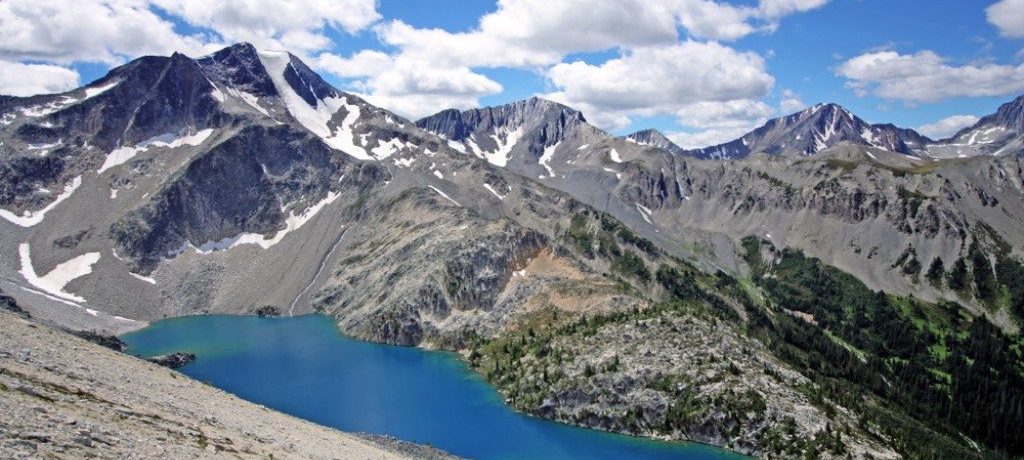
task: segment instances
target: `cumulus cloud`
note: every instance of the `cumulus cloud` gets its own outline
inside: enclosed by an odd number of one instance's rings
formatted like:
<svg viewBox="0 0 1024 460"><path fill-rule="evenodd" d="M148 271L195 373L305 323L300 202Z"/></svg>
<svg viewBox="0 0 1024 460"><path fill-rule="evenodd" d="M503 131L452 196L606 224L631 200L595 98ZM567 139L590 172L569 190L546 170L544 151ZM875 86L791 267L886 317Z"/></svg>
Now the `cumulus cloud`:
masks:
<svg viewBox="0 0 1024 460"><path fill-rule="evenodd" d="M600 0L498 0L496 10L482 16L476 27L462 33L433 28L418 28L399 20L378 24L374 29L380 41L391 49L388 53L361 51L346 57L322 53L316 61L317 68L349 80L372 100L400 103L413 94L396 73L413 72L424 75L432 71L457 77L451 84L461 91L447 94L439 84L417 102L389 108L417 115L431 101L455 100L468 106L496 89L475 69L506 67L533 70L551 79L555 90L544 96L582 109L591 121L609 129L629 125L631 116L643 113L672 113L688 103L703 101L723 101L725 91L740 90L724 100L763 96L771 80L757 54L737 52L719 43L697 43L691 39L733 40L756 32L771 30L780 17L821 6L828 0L764 0L750 7L710 0L624 0L611 2ZM595 65L563 62L568 55L617 49L624 56ZM568 81L576 77L601 80L599 84L614 91L602 96L597 86ZM662 85L670 86L674 96L667 100L652 94ZM628 95L641 101L625 108L622 102L633 89L641 92ZM683 58L697 57L698 61L669 63L672 53ZM698 67L714 68L721 78L713 78ZM690 39L680 44L680 27ZM640 61L640 57L654 57L653 65ZM675 51L702 48L708 53ZM635 73L625 70L626 64L636 64ZM734 77L740 79L734 86L728 81ZM629 83L638 78L642 81L634 86ZM430 111L447 108L439 105Z"/></svg>
<svg viewBox="0 0 1024 460"><path fill-rule="evenodd" d="M889 99L911 102L935 102L954 97L1003 96L1024 91L1024 64L1016 66L995 64L969 65L958 66L949 64L947 60L933 52L927 50L912 54L903 54L893 51L881 51L866 53L848 60L838 67L836 73L850 80L846 85L851 88L860 96L872 94Z"/></svg>
<svg viewBox="0 0 1024 460"><path fill-rule="evenodd" d="M778 26L779 20L785 16L818 8L826 4L828 0L761 0L756 7L750 6L737 6L727 3L721 3L709 0L674 0L668 7L691 37L730 41L735 40L756 32L773 32Z"/></svg>
<svg viewBox="0 0 1024 460"><path fill-rule="evenodd" d="M353 34L369 27L381 18L374 0L313 0L286 2L274 0L152 0L156 6L194 26L211 30L228 42L248 41L260 47L282 48L301 53L328 48L333 44L323 33L326 28L333 28Z"/></svg>
<svg viewBox="0 0 1024 460"><path fill-rule="evenodd" d="M699 102L685 106L676 112L680 124L689 127L713 129L742 128L748 128L754 125L762 124L775 112L772 108L763 102L746 99L721 102Z"/></svg>
<svg viewBox="0 0 1024 460"><path fill-rule="evenodd" d="M693 149L722 144L737 139L748 132L753 128L738 128L710 129L693 132L670 132L665 135L675 144L686 149Z"/></svg>
<svg viewBox="0 0 1024 460"><path fill-rule="evenodd" d="M824 6L829 0L761 0L759 8L760 12L766 17L771 18L779 18L790 14L812 10Z"/></svg>
<svg viewBox="0 0 1024 460"><path fill-rule="evenodd" d="M724 143L735 139L763 124L775 113L774 109L763 102L746 99L721 102L699 102L685 106L675 113L680 125L696 129L690 132L671 132L666 135L674 142L684 148L697 148Z"/></svg>
<svg viewBox="0 0 1024 460"><path fill-rule="evenodd" d="M802 110L807 107L807 106L801 98L791 90L786 89L782 92L782 96L780 102L780 110L782 114L790 114Z"/></svg>
<svg viewBox="0 0 1024 460"><path fill-rule="evenodd" d="M66 64L76 61L84 61L117 64L128 58L148 54L168 54L174 51L196 54L209 49L206 37L181 35L174 31L173 24L157 15L144 0L5 0L0 3L0 57L9 60L32 60Z"/></svg>
<svg viewBox="0 0 1024 460"><path fill-rule="evenodd" d="M997 28L1002 36L1016 38L1024 37L1024 0L1002 0L985 8L986 19Z"/></svg>
<svg viewBox="0 0 1024 460"><path fill-rule="evenodd" d="M916 128L918 132L933 139L944 139L950 137L962 129L973 125L979 121L979 117L972 115L955 115L939 120L933 123L923 125Z"/></svg>
<svg viewBox="0 0 1024 460"><path fill-rule="evenodd" d="M74 70L59 66L39 64L25 64L14 62L0 61L0 94L18 96L29 96L38 94L57 93L76 88L79 83L79 75Z"/></svg>
<svg viewBox="0 0 1024 460"><path fill-rule="evenodd" d="M723 103L760 98L767 94L774 82L773 77L766 72L763 61L757 54L741 52L714 42L707 43L688 41L670 46L638 48L620 57L595 65L580 61L555 65L547 71L547 76L558 90L545 96L573 106L580 106L604 113L595 122L616 120L610 127L615 128L631 116L647 116L676 113L681 110L687 119L695 119L696 111L687 107L700 103ZM757 106L750 102L735 102L733 108ZM718 108L726 106L707 105Z"/></svg>
<svg viewBox="0 0 1024 460"><path fill-rule="evenodd" d="M375 105L386 107L404 116L416 118L434 113L441 108L469 108L478 106L480 97L501 92L503 88L500 84L463 66L447 67L438 67L422 61L406 59L371 50L364 50L347 59L328 53L321 54L314 62L318 67L341 77L351 79L351 84L357 93Z"/></svg>

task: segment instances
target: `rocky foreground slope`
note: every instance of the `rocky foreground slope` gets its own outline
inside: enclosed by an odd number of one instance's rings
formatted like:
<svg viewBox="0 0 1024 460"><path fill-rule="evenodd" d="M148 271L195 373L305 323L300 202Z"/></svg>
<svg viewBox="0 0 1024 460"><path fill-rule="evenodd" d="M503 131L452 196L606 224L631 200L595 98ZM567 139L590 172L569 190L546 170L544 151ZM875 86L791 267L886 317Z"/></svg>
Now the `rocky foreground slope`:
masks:
<svg viewBox="0 0 1024 460"><path fill-rule="evenodd" d="M447 458L443 453L429 448L343 433L267 409L208 386L169 369L113 351L6 311L0 311L0 428L0 458L22 458L360 458L364 459Z"/></svg>

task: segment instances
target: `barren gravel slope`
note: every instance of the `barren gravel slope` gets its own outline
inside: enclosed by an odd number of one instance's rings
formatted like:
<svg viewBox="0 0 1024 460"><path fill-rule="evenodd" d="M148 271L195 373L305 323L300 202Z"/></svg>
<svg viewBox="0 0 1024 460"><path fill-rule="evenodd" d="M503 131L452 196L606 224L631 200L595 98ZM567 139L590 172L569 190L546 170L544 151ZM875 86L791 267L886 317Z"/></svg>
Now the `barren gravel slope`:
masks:
<svg viewBox="0 0 1024 460"><path fill-rule="evenodd" d="M356 458L367 459L444 457L439 451L379 437L360 437L310 423L243 400L165 368L102 347L6 312L0 314L0 458L238 458Z"/></svg>

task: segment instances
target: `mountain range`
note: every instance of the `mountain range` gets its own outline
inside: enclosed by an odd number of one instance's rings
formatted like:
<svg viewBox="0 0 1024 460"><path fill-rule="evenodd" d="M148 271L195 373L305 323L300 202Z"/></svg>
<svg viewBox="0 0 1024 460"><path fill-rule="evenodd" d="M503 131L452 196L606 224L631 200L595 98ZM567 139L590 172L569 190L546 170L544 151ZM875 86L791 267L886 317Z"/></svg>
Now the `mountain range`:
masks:
<svg viewBox="0 0 1024 460"><path fill-rule="evenodd" d="M969 443L946 435L955 428L995 452L1020 452L1020 437L1002 438L961 421L921 419L907 406L890 422L861 422L869 409L831 393L811 397L801 388L826 386L818 368L776 345L794 337L772 329L796 320L841 353L860 358L875 383L904 372L864 357L864 346L820 317L771 296L794 268L784 264L803 253L827 275L840 270L865 292L886 292L908 305L956 305L953 316L992 322L991 335L1017 340L1024 309L1012 280L1024 245L1019 223L1024 217L1024 96L949 139L934 141L909 129L867 123L837 104L822 104L772 121L732 142L696 150L682 149L654 129L617 138L588 123L582 112L537 97L496 107L443 111L413 122L331 86L293 54L239 44L197 59L179 54L138 58L81 88L63 94L0 98L0 288L35 316L68 328L120 333L165 317L207 313L329 314L347 335L388 343L472 350L476 365L522 409L550 418L617 431L706 441L754 454L771 454L781 440L809 452L834 439L833 426L845 428L838 452L885 457L909 455L902 423L912 423L960 454ZM509 338L535 339L542 325L570 356L601 361L600 348L626 340L611 366L596 378L592 363L580 361L574 377L552 383L547 372L512 376L500 364L531 356L509 352ZM703 405L682 422L668 423L684 386ZM675 312L672 317L648 328L643 312ZM596 345L576 327L614 335ZM722 400L758 408L748 420ZM707 354L680 354L671 344L689 343ZM897 397L877 388L876 403ZM1021 415L1017 412L993 418L995 424ZM625 337L648 337L631 346ZM662 379L678 371L679 383ZM781 423L794 429L776 434ZM626 412L643 406L646 415Z"/></svg>

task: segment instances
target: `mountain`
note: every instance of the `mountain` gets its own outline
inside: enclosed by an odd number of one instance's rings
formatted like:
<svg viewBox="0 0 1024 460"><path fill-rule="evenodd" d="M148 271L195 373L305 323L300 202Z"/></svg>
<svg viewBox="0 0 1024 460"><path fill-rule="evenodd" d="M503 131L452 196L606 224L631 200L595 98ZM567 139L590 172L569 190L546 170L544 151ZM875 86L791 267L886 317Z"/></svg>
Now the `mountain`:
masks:
<svg viewBox="0 0 1024 460"><path fill-rule="evenodd" d="M600 131L588 124L581 113L566 106L535 97L503 106L459 111L452 109L443 111L416 121L416 126L449 140L449 145L461 152L474 155L500 167L508 167L529 176L555 176L555 171L551 167L551 160L562 144L582 145L594 137L604 135Z"/></svg>
<svg viewBox="0 0 1024 460"><path fill-rule="evenodd" d="M928 155L940 158L963 158L980 155L1019 155L1024 149L1024 95L1010 102L1000 106L995 113L982 118L972 126L964 129L948 139L941 140L927 146Z"/></svg>
<svg viewBox="0 0 1024 460"><path fill-rule="evenodd" d="M742 158L754 153L763 153L773 155L812 155L843 142L909 155L917 155L931 141L911 130L898 128L890 124L869 124L837 104L819 104L801 111L784 117L772 119L762 126L736 140L723 144L689 151L689 154L698 158L725 159Z"/></svg>
<svg viewBox="0 0 1024 460"><path fill-rule="evenodd" d="M457 350L519 409L566 422L633 434L700 440L754 454L955 457L974 455L973 445L996 452L1021 453L1016 439L996 426L1017 426L1018 381L1007 371L1024 309L1019 223L1024 217L1024 165L1019 154L943 160L918 150L928 139L888 125L870 125L831 103L775 120L730 144L681 154L654 131L619 139L589 124L581 112L538 98L482 109L443 111L414 123L331 86L294 55L238 44L196 59L179 54L138 58L82 88L60 94L0 100L0 287L35 317L70 328L117 333L169 316L211 313L322 313L334 317L343 333L367 340ZM962 413L935 401L981 404L994 415L983 420L941 418L938 414ZM993 385L977 385L968 361L998 369Z"/></svg>
<svg viewBox="0 0 1024 460"><path fill-rule="evenodd" d="M934 298L950 298L949 290L919 283L920 271L905 267L912 252L917 262L958 260L970 247L963 235L977 234L979 240L988 239L977 231L979 225L991 228L1014 247L1024 243L1008 216L1023 216L1024 206L1015 190L1020 190L1019 157L978 158L974 170L930 156L926 150L933 142L913 131L888 124L869 124L836 104L823 104L774 120L728 144L680 153L667 138L651 129L617 139L580 119L573 124L575 135L564 136L546 163L554 172L537 176L541 182L616 217L674 255L695 260L708 269L745 270L736 243L747 234L770 235L787 246L797 247L857 275L873 288ZM459 112L447 111L416 122L437 134L459 136L490 126L480 114L516 112L524 103ZM517 140L506 146L510 159L503 168L531 178L536 171L528 142ZM438 120L459 120L458 129L442 130ZM732 157L728 163L707 160ZM821 238L826 233L844 241Z"/></svg>
<svg viewBox="0 0 1024 460"><path fill-rule="evenodd" d="M643 146L651 146L660 148L675 154L686 154L686 150L678 146L658 130L652 129L645 129L630 134L624 137L626 140L631 141Z"/></svg>

